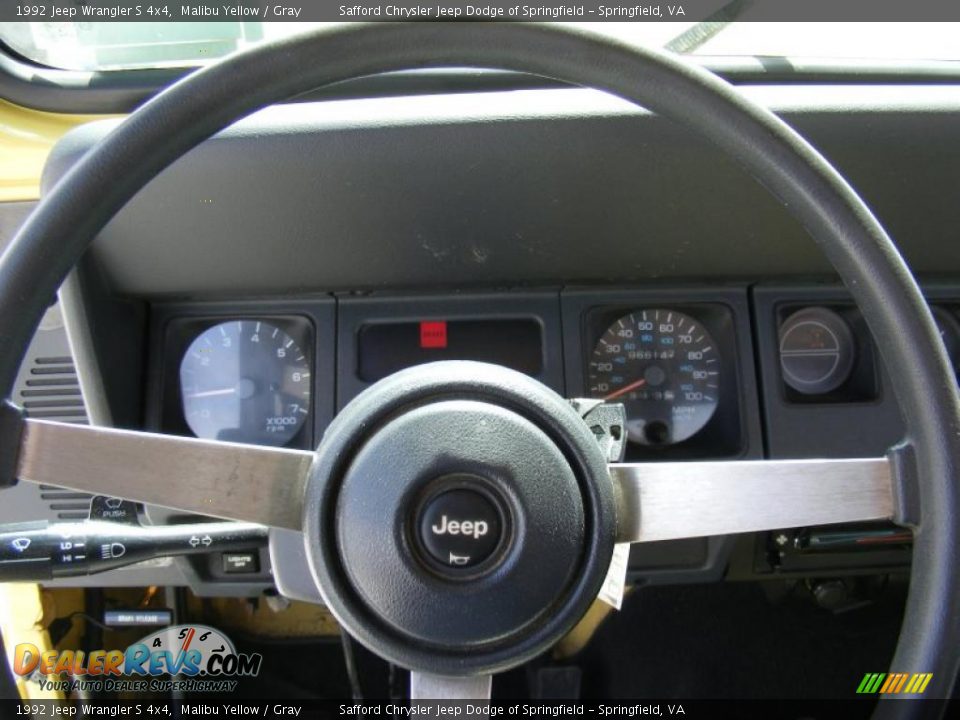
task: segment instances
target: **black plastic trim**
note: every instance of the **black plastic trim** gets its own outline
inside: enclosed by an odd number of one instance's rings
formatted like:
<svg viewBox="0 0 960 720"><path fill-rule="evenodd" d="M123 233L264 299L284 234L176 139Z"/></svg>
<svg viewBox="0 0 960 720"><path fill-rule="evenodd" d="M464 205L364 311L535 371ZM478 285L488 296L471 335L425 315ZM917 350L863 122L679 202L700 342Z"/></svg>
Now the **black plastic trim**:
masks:
<svg viewBox="0 0 960 720"><path fill-rule="evenodd" d="M918 474L915 449L908 443L903 443L890 449L886 454L891 464L893 476L893 488L895 507L895 515L893 519L895 523L910 527L917 527L921 520L921 505Z"/></svg>
<svg viewBox="0 0 960 720"><path fill-rule="evenodd" d="M3 401L0 405L0 490L17 484L17 470L19 458L19 450L24 424L24 413L21 408L9 401Z"/></svg>

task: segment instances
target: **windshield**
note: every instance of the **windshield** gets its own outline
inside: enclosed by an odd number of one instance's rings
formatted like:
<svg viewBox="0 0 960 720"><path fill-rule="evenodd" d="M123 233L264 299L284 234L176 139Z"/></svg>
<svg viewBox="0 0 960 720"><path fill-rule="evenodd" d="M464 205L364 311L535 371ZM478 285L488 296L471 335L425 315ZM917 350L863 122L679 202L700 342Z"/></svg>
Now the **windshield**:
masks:
<svg viewBox="0 0 960 720"><path fill-rule="evenodd" d="M875 60L960 60L960 23L881 23L779 22L683 23L606 22L585 24L594 30L614 35L629 42L664 47L686 55L743 56ZM304 31L323 23L268 22L0 22L0 39L11 49L34 63L71 70L110 70L201 65L249 45Z"/></svg>

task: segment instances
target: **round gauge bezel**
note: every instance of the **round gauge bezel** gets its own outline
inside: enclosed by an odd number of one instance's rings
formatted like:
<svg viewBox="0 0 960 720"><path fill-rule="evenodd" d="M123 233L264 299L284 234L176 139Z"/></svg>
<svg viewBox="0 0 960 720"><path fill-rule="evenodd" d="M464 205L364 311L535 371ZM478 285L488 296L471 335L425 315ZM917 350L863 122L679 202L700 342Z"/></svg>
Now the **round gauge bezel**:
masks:
<svg viewBox="0 0 960 720"><path fill-rule="evenodd" d="M716 414L722 398L722 387L725 371L720 345L707 325L701 318L685 309L655 305L628 309L612 317L594 335L595 341L588 351L585 376L585 391L589 397L606 397L615 402L623 402L627 411L631 444L655 448L665 448L685 443L703 432ZM661 358L660 362L625 358L624 354L639 351L627 345L636 345L633 337L618 344L623 349L610 355L625 366L629 364L647 363L645 372L662 371L658 384L664 390L653 390L654 398L634 398L637 392L645 394L652 391L642 388L620 395L635 382L644 380L635 371L628 372L625 381L602 392L599 388L597 363L603 358L598 353L612 333L632 331L649 334L652 352L667 352L666 348L677 348L676 353L697 352L703 355L693 360L685 360L681 357ZM695 422L678 434L672 422L676 409L681 407L694 407ZM691 389L682 388L678 377L680 365L695 361L696 367L690 372L704 373L704 378L691 378ZM678 393L700 393L704 400L684 401ZM692 337L689 346L675 341L681 337ZM662 330L666 324L676 325L676 329ZM664 338L670 338L671 342L660 347ZM648 323L652 326L645 331L642 323ZM648 408L646 413L640 412L643 407ZM670 434L661 440L665 431ZM659 394L674 396L655 397ZM635 339L643 343L642 336Z"/></svg>
<svg viewBox="0 0 960 720"><path fill-rule="evenodd" d="M310 410L312 373L306 353L284 329L265 320L237 318L212 325L197 335L187 347L180 360L181 401L185 422L198 438L280 447L285 446L297 436L309 416ZM228 424L231 416L237 425Z"/></svg>
<svg viewBox="0 0 960 720"><path fill-rule="evenodd" d="M311 449L316 446L315 434L318 385L316 375L316 352L315 341L316 333L312 320L299 314L269 314L234 312L220 313L174 314L164 320L162 326L162 351L163 357L158 376L158 394L159 402L155 409L157 429L168 433L191 437L197 437L186 421L182 404L180 372L181 361L189 346L203 333L224 322L249 321L259 321L276 326L293 339L306 359L310 371L309 388L310 392L306 418L292 437L280 447L300 449Z"/></svg>
<svg viewBox="0 0 960 720"><path fill-rule="evenodd" d="M780 371L784 383L795 391L804 395L823 396L836 391L849 381L854 370L857 357L857 341L853 330L848 322L836 311L828 307L810 306L795 311L786 316L778 329L777 344ZM790 336L800 328L807 325L817 326L823 329L834 346L821 349L786 350L785 344ZM821 358L832 362L829 368L822 369L822 375L812 378L800 377L793 366L786 361L804 357Z"/></svg>

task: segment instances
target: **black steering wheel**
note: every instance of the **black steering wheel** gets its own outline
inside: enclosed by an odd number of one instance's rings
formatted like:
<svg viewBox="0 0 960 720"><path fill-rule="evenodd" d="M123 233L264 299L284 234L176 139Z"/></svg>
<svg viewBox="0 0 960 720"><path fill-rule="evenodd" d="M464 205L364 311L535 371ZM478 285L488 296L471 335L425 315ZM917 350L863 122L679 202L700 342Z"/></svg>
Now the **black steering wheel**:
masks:
<svg viewBox="0 0 960 720"><path fill-rule="evenodd" d="M953 374L926 303L900 254L866 206L827 161L781 121L708 72L663 53L564 28L526 24L420 24L335 27L265 45L199 70L144 105L75 165L41 201L0 261L0 394L9 398L20 362L45 306L96 234L150 179L198 143L258 108L325 84L395 70L425 67L478 66L527 72L604 90L678 121L721 146L786 206L822 248L863 313L892 375L908 436L885 457L865 460L775 461L611 465L572 406L535 381L497 367L454 362L397 373L362 394L333 422L316 454L29 420L8 402L0 416L0 480L16 477L303 532L311 567L325 600L347 630L376 652L415 671L450 676L477 676L511 667L541 652L571 628L598 593L615 544L881 518L911 526L915 537L910 594L892 670L934 674L924 697L948 697L960 662L960 484L960 413ZM424 533L438 507L447 508L434 527L484 539L483 556L467 562L436 557Z"/></svg>

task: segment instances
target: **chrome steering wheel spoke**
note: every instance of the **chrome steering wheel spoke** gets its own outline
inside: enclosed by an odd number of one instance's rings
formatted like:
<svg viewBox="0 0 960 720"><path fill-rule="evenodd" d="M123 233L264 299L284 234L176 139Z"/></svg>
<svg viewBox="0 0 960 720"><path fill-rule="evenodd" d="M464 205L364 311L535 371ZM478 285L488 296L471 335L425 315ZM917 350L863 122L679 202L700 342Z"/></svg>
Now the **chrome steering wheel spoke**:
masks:
<svg viewBox="0 0 960 720"><path fill-rule="evenodd" d="M618 490L618 542L646 542L858 521L891 519L895 516L894 477L890 461L886 458L869 459L736 461L624 464L610 464L609 472Z"/></svg>
<svg viewBox="0 0 960 720"><path fill-rule="evenodd" d="M489 702L491 696L492 682L492 676L488 674L464 677L443 676L413 671L410 675L410 701L424 700L445 701L479 701L483 703ZM415 714L414 717L435 717L435 714ZM476 717L484 717L489 715L479 712Z"/></svg>
<svg viewBox="0 0 960 720"><path fill-rule="evenodd" d="M27 419L21 437L17 474L20 480L60 486L93 494L112 496L208 516L295 530L302 528L304 486L314 457L314 452L245 445L101 427L92 427L47 421Z"/></svg>

